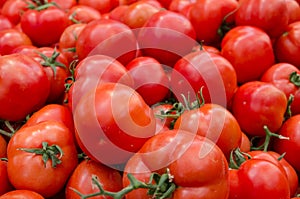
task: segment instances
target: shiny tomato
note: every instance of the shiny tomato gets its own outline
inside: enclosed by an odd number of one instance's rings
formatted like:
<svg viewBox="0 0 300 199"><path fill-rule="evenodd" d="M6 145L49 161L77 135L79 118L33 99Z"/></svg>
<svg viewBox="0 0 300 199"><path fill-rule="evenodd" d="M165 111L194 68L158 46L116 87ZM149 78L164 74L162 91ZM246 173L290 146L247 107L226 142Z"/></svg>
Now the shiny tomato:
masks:
<svg viewBox="0 0 300 199"><path fill-rule="evenodd" d="M246 134L242 132L241 141L239 147L242 152L249 152L251 149L251 142Z"/></svg>
<svg viewBox="0 0 300 199"><path fill-rule="evenodd" d="M118 171L100 163L92 160L83 160L75 169L67 183L65 190L66 195L66 199L78 199L81 197L71 189L75 189L83 194L91 194L99 191L98 187L92 184L92 176L96 176L103 189L107 191L116 192L123 188L122 183L122 177L119 171ZM95 196L94 199L103 199L108 197L102 196Z"/></svg>
<svg viewBox="0 0 300 199"><path fill-rule="evenodd" d="M263 73L270 67L275 63L275 57L273 51L272 43L269 36L265 32L260 29L256 28L252 26L237 26L229 31L225 36L222 41L221 46L221 55L227 59L233 66L237 74L238 83L242 83L254 80L258 80ZM250 56L244 56L246 55L252 55ZM252 44L255 43L255 45Z"/></svg>
<svg viewBox="0 0 300 199"><path fill-rule="evenodd" d="M8 143L7 154L8 159L9 159L7 167L9 180L16 189L27 189L35 191L45 197L51 197L58 193L64 186L72 172L77 165L78 161L76 147L74 142L73 135L67 127L63 123L56 121L45 121L32 126L30 126L21 129L14 134Z"/></svg>
<svg viewBox="0 0 300 199"><path fill-rule="evenodd" d="M239 123L242 131L248 135L257 136L265 136L266 134L264 128L265 124L271 132L276 132L281 126L284 119L285 113L287 106L287 99L284 93L273 85L269 83L258 81L252 81L246 83L239 87L234 97L232 107L232 112L235 117Z"/></svg>
<svg viewBox="0 0 300 199"><path fill-rule="evenodd" d="M292 0L286 0L287 7L289 15L289 19L288 24L295 22L300 20L300 5L296 2L298 1Z"/></svg>
<svg viewBox="0 0 300 199"><path fill-rule="evenodd" d="M11 21L5 16L1 14L0 17L0 31L2 30L9 29L13 28L13 25Z"/></svg>
<svg viewBox="0 0 300 199"><path fill-rule="evenodd" d="M107 13L111 10L119 5L119 0L103 0L99 1L89 0L78 0L78 4L80 5L84 5L92 7L96 9L102 14Z"/></svg>
<svg viewBox="0 0 300 199"><path fill-rule="evenodd" d="M29 8L27 7L29 2L28 0L6 0L2 7L1 11L1 15L2 14L8 18L12 23L12 24L17 25L20 21L21 17L21 13L27 10Z"/></svg>
<svg viewBox="0 0 300 199"><path fill-rule="evenodd" d="M4 160L0 160L0 184L1 182L0 191L0 196L14 189L13 188L13 187L10 182L8 177L7 170L7 161Z"/></svg>
<svg viewBox="0 0 300 199"><path fill-rule="evenodd" d="M77 5L77 0L49 0L49 2L53 2L54 3L61 9L66 11L72 8L72 7Z"/></svg>
<svg viewBox="0 0 300 199"><path fill-rule="evenodd" d="M0 136L0 158L5 158L7 155L7 150L6 152L7 148L6 150L7 146L7 142L5 138L1 135Z"/></svg>
<svg viewBox="0 0 300 199"><path fill-rule="evenodd" d="M36 192L29 190L24 190L20 189L22 190L13 190L6 193L0 196L0 199L10 199L15 198L22 199L20 198L33 199L45 199L44 197Z"/></svg>
<svg viewBox="0 0 300 199"><path fill-rule="evenodd" d="M114 20L118 21L123 22L124 18L125 17L123 17L125 13L129 6L129 5L124 4L126 5L121 5L115 8L108 13L108 18Z"/></svg>
<svg viewBox="0 0 300 199"><path fill-rule="evenodd" d="M77 5L70 8L67 13L68 17L71 21L73 23L87 23L93 20L96 20L101 18L101 15L99 11L92 7L83 5Z"/></svg>

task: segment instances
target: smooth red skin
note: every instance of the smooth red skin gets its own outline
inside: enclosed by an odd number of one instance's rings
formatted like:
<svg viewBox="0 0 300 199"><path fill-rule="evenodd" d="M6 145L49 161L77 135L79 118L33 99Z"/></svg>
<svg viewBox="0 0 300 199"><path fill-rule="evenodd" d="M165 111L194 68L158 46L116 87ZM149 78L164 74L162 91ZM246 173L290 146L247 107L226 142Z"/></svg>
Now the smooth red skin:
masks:
<svg viewBox="0 0 300 199"><path fill-rule="evenodd" d="M67 13L69 20L72 15L74 19L80 23L87 23L101 18L101 15L99 11L92 7L84 5L76 5L69 9Z"/></svg>
<svg viewBox="0 0 300 199"><path fill-rule="evenodd" d="M66 186L65 191L66 199L80 199L80 196L71 189L77 189L80 193L85 194L90 194L95 193L100 191L96 186L92 184L92 176L97 176L97 178L104 190L114 192L120 191L123 187L122 182L122 177L119 171L118 171L100 163L92 160L83 160L76 168L72 174ZM101 196L95 196L94 199L112 198L113 197Z"/></svg>
<svg viewBox="0 0 300 199"><path fill-rule="evenodd" d="M194 29L192 25L188 19L182 15L178 13L166 10L162 10L157 12L150 17L141 29L139 29L137 38L143 55L152 57L161 63L170 67L173 67L177 60L191 51L196 42L196 34Z"/></svg>
<svg viewBox="0 0 300 199"><path fill-rule="evenodd" d="M184 9L188 6L189 6L193 3L197 1L194 0L173 0L170 4L168 10L181 13L183 9Z"/></svg>
<svg viewBox="0 0 300 199"><path fill-rule="evenodd" d="M28 35L28 36L35 45L39 47L46 46L50 46L58 42L61 35L64 30L69 24L69 20L66 13L62 9L52 6L42 11L32 10L28 10L24 12L21 18L20 23L22 29L24 33Z"/></svg>
<svg viewBox="0 0 300 199"><path fill-rule="evenodd" d="M237 26L242 26L246 25L253 26L260 28L273 38L276 38L282 34L288 24L289 16L287 5L285 0L279 0L275 2L271 0L240 0L238 9L235 15L235 21Z"/></svg>
<svg viewBox="0 0 300 199"><path fill-rule="evenodd" d="M9 160L7 167L8 169L8 176L13 186L17 189L27 189L35 191L46 197L51 197L58 193L64 186L72 172L78 164L78 160L76 148L74 141L72 132L63 124L57 121L44 121L33 126L29 126L21 129L15 133L8 143L7 152L7 156ZM50 146L54 144L58 145L65 154L61 157L62 164L57 165L54 170L51 165L52 164L51 160L47 161L46 168L42 160L42 156L20 150L19 148L42 148L42 142L47 142Z"/></svg>
<svg viewBox="0 0 300 199"><path fill-rule="evenodd" d="M153 111L155 116L156 116L156 134L159 133L163 132L170 129L171 127L171 123L173 120L174 119L165 117L167 118L162 119L158 116L155 115L167 114L165 113L169 111L173 108L173 105L171 104L157 103L159 104L155 104L152 106L151 107Z"/></svg>
<svg viewBox="0 0 300 199"><path fill-rule="evenodd" d="M21 17L20 13L21 13L27 10L28 8L27 9L28 4L23 0L6 0L2 7L1 12L1 14L7 17L13 23L11 24L17 25L20 21Z"/></svg>
<svg viewBox="0 0 300 199"><path fill-rule="evenodd" d="M77 58L77 53L75 52L70 51L70 49L76 48L76 44L78 36L83 29L86 25L87 24L81 23L77 24L73 24L67 27L63 32L58 43L58 47L62 54L67 58L68 62L69 63L70 63L75 59Z"/></svg>
<svg viewBox="0 0 300 199"><path fill-rule="evenodd" d="M166 98L169 93L169 80L162 66L157 60L150 57L138 57L129 62L126 66L128 73L132 76L134 83L134 89L142 96L146 103L150 106L154 104L162 101Z"/></svg>
<svg viewBox="0 0 300 199"><path fill-rule="evenodd" d="M2 14L0 16L0 31L2 30L9 29L13 28L14 25L12 23L7 17Z"/></svg>
<svg viewBox="0 0 300 199"><path fill-rule="evenodd" d="M295 84L291 83L289 79L290 75L293 72L297 72L300 76L300 71L298 68L291 64L285 63L277 63L272 66L265 72L261 78L261 81L271 83L279 89L283 91L288 100L291 94L295 97L294 98L291 107L292 114L295 115L300 113L300 90Z"/></svg>
<svg viewBox="0 0 300 199"><path fill-rule="evenodd" d="M175 121L174 129L177 129L189 131L205 137L213 141L223 152L229 160L230 153L233 149L239 146L241 142L242 134L240 127L237 121L231 113L225 108L219 105L215 104L209 104L207 103L198 109L186 111Z"/></svg>
<svg viewBox="0 0 300 199"><path fill-rule="evenodd" d="M8 192L3 195L0 196L0 199L43 199L45 198L41 195L33 191L27 190L13 190L9 192Z"/></svg>
<svg viewBox="0 0 300 199"><path fill-rule="evenodd" d="M178 61L174 66L171 74L170 81L170 86L172 90L175 94L183 94L186 96L190 95L191 101L196 100L193 96L192 92L196 93L200 91L201 87L203 87L202 93L204 98L205 102L210 103L214 103L219 104L225 106L230 102L237 88L237 76L232 64L220 55L214 53L210 53L206 51L197 50L199 51L189 53ZM215 88L219 88L217 93ZM188 86L192 87L191 91ZM182 96L175 96L178 97Z"/></svg>
<svg viewBox="0 0 300 199"><path fill-rule="evenodd" d="M170 169L170 173L174 176L174 182L178 187L173 194L172 198L210 199L217 198L223 199L228 198L229 191L228 176L228 166L226 158L220 149L211 141L200 136L196 136L186 131L170 130L156 135L147 141L139 151L127 163L124 170L123 179L124 187L129 184L128 178L126 177L127 173L133 174L136 178L145 182L149 181L150 172L156 172L160 173L165 172L166 167ZM150 197L146 194L146 190L140 189L142 190L136 190L126 195L126 199L136 198L145 199ZM209 151L201 151L201 147L205 146L208 147ZM198 155L203 152L205 153L201 159ZM182 147L187 146L188 148Z"/></svg>
<svg viewBox="0 0 300 199"><path fill-rule="evenodd" d="M237 172L238 177L239 181L240 192L236 198L250 199L257 198L272 199L277 198L290 199L290 191L288 181L285 174L273 163L267 160L259 159L251 159L246 161L242 164ZM270 176L272 176L272 180L270 180Z"/></svg>
<svg viewBox="0 0 300 199"><path fill-rule="evenodd" d="M155 134L155 118L152 109L146 104L141 96L133 89L123 84L115 83L101 83L100 85L86 93L81 99L73 112L76 135L80 146L83 144L82 150L87 154L91 154L91 158L101 162L104 164L120 164L126 162L131 155L138 151L149 138ZM106 152L110 150L110 154Z"/></svg>
<svg viewBox="0 0 300 199"><path fill-rule="evenodd" d="M60 9L67 11L72 8L72 7L77 5L77 1L75 0L51 0L48 2L55 2L57 4Z"/></svg>
<svg viewBox="0 0 300 199"><path fill-rule="evenodd" d="M15 29L6 29L1 31L0 32L0 54L2 55L6 55L11 54L13 50L19 46L24 45L30 45L32 44L31 40L27 35L22 32Z"/></svg>
<svg viewBox="0 0 300 199"><path fill-rule="evenodd" d="M239 26L230 30L225 36L222 41L221 46L221 55L229 61L233 66L236 72L237 76L238 83L244 83L249 81L258 80L265 71L275 63L275 59L273 51L272 43L269 36L264 32L257 28L249 26ZM255 42L255 45L252 44Z"/></svg>
<svg viewBox="0 0 300 199"><path fill-rule="evenodd" d="M245 133L242 132L241 141L240 145L239 146L239 147L242 152L246 152L246 153L250 151L251 147L251 143L248 137Z"/></svg>
<svg viewBox="0 0 300 199"><path fill-rule="evenodd" d="M13 187L9 181L7 171L7 162L3 160L0 160L0 185L1 183L0 190L0 196L14 189L13 188Z"/></svg>
<svg viewBox="0 0 300 199"><path fill-rule="evenodd" d="M123 22L124 18L125 17L123 17L127 9L128 9L129 5L121 5L117 7L112 10L108 13L108 18L114 20L118 21Z"/></svg>
<svg viewBox="0 0 300 199"><path fill-rule="evenodd" d="M287 99L284 93L273 85L269 83L258 81L252 81L244 84L239 87L233 99L232 110L233 114L237 120L243 132L248 135L255 136L265 136L266 134L263 128L264 124L268 127L271 132L277 132L281 126L283 121L287 105Z"/></svg>
<svg viewBox="0 0 300 199"><path fill-rule="evenodd" d="M87 24L85 28L81 32L78 37L76 45L76 51L78 55L79 61L89 56L97 54L101 54L113 57L125 65L134 58L136 57L137 43L135 36L132 30L125 24L115 20L107 19L101 19L92 21L91 23Z"/></svg>
<svg viewBox="0 0 300 199"><path fill-rule="evenodd" d="M284 157L294 168L298 173L300 170L300 163L299 159L296 158L300 151L300 147L299 143L300 139L300 114L293 116L284 122L278 133L279 134L283 136L289 137L289 140L279 139L274 140L274 149L278 154L286 153Z"/></svg>
<svg viewBox="0 0 300 199"><path fill-rule="evenodd" d="M0 158L4 158L7 157L7 151L6 150L7 146L7 142L5 138L1 135L0 136Z"/></svg>
<svg viewBox="0 0 300 199"><path fill-rule="evenodd" d="M100 1L88 0L78 0L78 4L80 5L84 5L92 7L96 9L102 14L108 13L111 10L119 5L119 0L104 0Z"/></svg>
<svg viewBox="0 0 300 199"><path fill-rule="evenodd" d="M23 120L29 114L37 110L43 106L46 101L50 91L50 83L44 70L42 66L31 58L25 55L19 54L10 54L12 55L0 56L0 82L6 82L2 84L0 94L0 103L2 106L0 113L0 118L5 120L14 121Z"/></svg>
<svg viewBox="0 0 300 199"><path fill-rule="evenodd" d="M239 197L241 190L242 192L242 189L239 184L238 170L236 169L230 169L229 167L229 182L230 188L229 195L228 199L234 199L238 198L238 195Z"/></svg>
<svg viewBox="0 0 300 199"><path fill-rule="evenodd" d="M296 2L298 1L292 0L286 0L287 7L289 15L289 19L288 24L295 22L300 20L300 5Z"/></svg>
<svg viewBox="0 0 300 199"><path fill-rule="evenodd" d="M204 44L209 45L218 46L222 38L218 34L218 30L222 24L224 17L238 8L238 2L235 0L226 0L221 2L217 0L199 0L195 2L197 3L192 4L190 8L187 16L193 25L195 29L197 36L197 41L204 41ZM229 23L234 22L234 17L235 13L231 13L233 14L225 20Z"/></svg>
<svg viewBox="0 0 300 199"><path fill-rule="evenodd" d="M298 21L288 25L286 29L285 33L280 36L275 43L274 48L275 55L278 62L286 62L296 66L296 67L300 69L300 58L297 53L298 52L300 51L300 42L299 44L300 36L300 21Z"/></svg>

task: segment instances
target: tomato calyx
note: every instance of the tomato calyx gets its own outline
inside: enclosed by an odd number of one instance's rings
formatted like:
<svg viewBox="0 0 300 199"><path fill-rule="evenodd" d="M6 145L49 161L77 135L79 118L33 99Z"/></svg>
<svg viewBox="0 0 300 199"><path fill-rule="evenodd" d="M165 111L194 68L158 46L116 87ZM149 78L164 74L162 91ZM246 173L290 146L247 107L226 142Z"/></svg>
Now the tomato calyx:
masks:
<svg viewBox="0 0 300 199"><path fill-rule="evenodd" d="M102 186L99 182L96 175L92 175L92 182L99 190L99 192L84 195L77 190L73 188L70 188L75 192L83 199L85 199L93 197L102 195L103 196L109 196L115 199L122 199L125 195L134 190L142 188L143 189L148 189L148 190L147 194L153 197L150 197L156 199L161 199L170 198L170 197L176 188L176 186L174 182L173 181L173 175L171 175L169 169L166 169L166 172L161 175L157 173L152 173L150 177L149 182L145 183L140 181L135 178L132 174L128 173L127 176L130 182L128 186L117 192L112 192L104 190Z"/></svg>
<svg viewBox="0 0 300 199"><path fill-rule="evenodd" d="M250 155L246 153L241 151L240 148L235 148L237 149L232 150L230 154L229 164L229 168L234 169L239 169L240 165L248 159L251 159L251 156Z"/></svg>
<svg viewBox="0 0 300 199"><path fill-rule="evenodd" d="M295 71L291 73L289 77L290 82L292 83L299 88L300 88L300 74L299 74Z"/></svg>
<svg viewBox="0 0 300 199"><path fill-rule="evenodd" d="M226 15L225 16L222 21L221 26L218 28L217 33L220 37L222 39L228 31L232 29L235 25L235 23L233 22L227 22L227 19L235 13L238 9L237 7L236 9L230 12Z"/></svg>
<svg viewBox="0 0 300 199"><path fill-rule="evenodd" d="M50 158L51 159L53 168L56 168L56 166L62 163L61 159L63 155L64 154L62 150L59 146L54 144L54 145L49 146L47 142L42 142L42 148L19 148L19 150L30 153L34 153L37 155L42 155L43 162L45 167L46 167L47 162Z"/></svg>
<svg viewBox="0 0 300 199"><path fill-rule="evenodd" d="M42 0L33 0L34 3L29 2L25 2L28 4L27 8L31 10L35 10L39 11L44 10L50 7L54 6L58 7L58 5L54 2L49 2L46 0L40 1Z"/></svg>

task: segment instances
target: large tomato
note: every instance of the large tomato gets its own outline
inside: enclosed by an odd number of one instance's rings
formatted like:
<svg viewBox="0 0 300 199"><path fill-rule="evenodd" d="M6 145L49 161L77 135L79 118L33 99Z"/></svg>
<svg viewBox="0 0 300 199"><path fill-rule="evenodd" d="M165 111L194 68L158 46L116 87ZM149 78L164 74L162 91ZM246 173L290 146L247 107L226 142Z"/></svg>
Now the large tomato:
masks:
<svg viewBox="0 0 300 199"><path fill-rule="evenodd" d="M80 23L87 23L101 18L101 14L99 11L92 7L84 5L76 5L69 9L67 13L68 17L72 22L73 23L79 24Z"/></svg>
<svg viewBox="0 0 300 199"><path fill-rule="evenodd" d="M242 83L254 80L258 80L263 73L270 67L274 64L275 60L271 39L265 32L258 28L251 26L237 26L229 31L225 36L221 43L221 55L225 57L233 66L237 74L238 83Z"/></svg>
<svg viewBox="0 0 300 199"><path fill-rule="evenodd" d="M0 196L14 189L13 188L13 187L10 182L8 177L7 170L7 161L3 160L0 160L0 184L1 182L0 191Z"/></svg>
<svg viewBox="0 0 300 199"><path fill-rule="evenodd" d="M73 112L74 118L75 129L78 142L83 151L90 157L105 164L119 164L123 163L136 152L137 152L148 139L155 134L155 128L156 128L154 115L152 109L148 106L140 95L133 89L123 84L106 82L108 83L102 83L92 89L81 98Z"/></svg>
<svg viewBox="0 0 300 199"><path fill-rule="evenodd" d="M99 11L102 14L107 13L111 10L119 5L119 0L103 0L99 1L89 0L78 0L78 4L80 5L84 5L92 7Z"/></svg>
<svg viewBox="0 0 300 199"><path fill-rule="evenodd" d="M11 191L10 191L0 196L0 199L7 199L18 198L35 199L45 199L44 197L36 192L29 190L13 190Z"/></svg>
<svg viewBox="0 0 300 199"><path fill-rule="evenodd" d="M7 167L9 180L16 189L28 189L36 192L46 197L51 197L58 193L64 186L72 172L77 165L78 161L77 153L73 135L70 131L63 123L56 121L46 121L19 130L13 135L8 144L7 151L8 163Z"/></svg>
<svg viewBox="0 0 300 199"><path fill-rule="evenodd" d="M196 135L188 131L174 130L169 130L156 135L147 141L143 146L140 151L133 156L126 164L123 176L123 183L125 187L130 183L126 175L129 173L142 182L148 182L152 171L153 172L164 173L168 168L171 182L174 182L177 186L170 198L178 199L183 198L196 199L227 199L229 194L228 173L228 166L226 158L220 149L211 141L201 136ZM149 196L146 189L138 189L126 195L126 199L147 199Z"/></svg>
<svg viewBox="0 0 300 199"><path fill-rule="evenodd" d="M17 25L20 21L21 17L21 13L22 13L28 9L28 6L29 0L5 0L5 2L1 8L1 14L5 16L15 25Z"/></svg>
<svg viewBox="0 0 300 199"><path fill-rule="evenodd" d="M42 107L46 101L50 91L50 83L44 70L40 63L37 62L30 57L25 55L19 54L10 54L12 55L0 56L0 80L1 84L0 95L0 100L1 106L0 115L0 119L14 121L25 119L26 116Z"/></svg>

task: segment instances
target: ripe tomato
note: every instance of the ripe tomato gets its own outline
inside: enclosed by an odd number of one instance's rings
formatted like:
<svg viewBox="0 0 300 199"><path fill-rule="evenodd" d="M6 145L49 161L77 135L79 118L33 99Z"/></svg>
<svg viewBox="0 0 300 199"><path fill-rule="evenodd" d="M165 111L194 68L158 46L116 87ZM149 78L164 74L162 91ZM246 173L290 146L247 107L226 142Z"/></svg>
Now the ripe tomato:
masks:
<svg viewBox="0 0 300 199"><path fill-rule="evenodd" d="M151 172L157 172L161 175L168 168L173 181L177 186L177 187L170 198L195 198L199 199L210 198L214 198L223 199L228 198L229 191L228 176L228 166L226 158L220 149L210 140L187 131L175 130L170 130L161 133L154 136L145 143L139 152L134 155L127 163L124 170L123 179L124 186L128 186L129 182L127 175L129 173L142 182L148 182ZM145 189L137 189L126 195L126 199L143 199L150 198Z"/></svg>
<svg viewBox="0 0 300 199"><path fill-rule="evenodd" d="M1 108L0 113L0 118L4 120L15 121L25 119L26 116L42 107L46 101L50 91L50 83L44 70L42 66L37 62L30 57L25 55L19 54L12 54L10 55L0 56L0 82L6 82L1 84L0 97Z"/></svg>
<svg viewBox="0 0 300 199"><path fill-rule="evenodd" d="M7 169L7 161L4 160L0 160L0 185L1 183L0 190L0 196L14 189L13 188L13 187L10 182L8 178Z"/></svg>
<svg viewBox="0 0 300 199"><path fill-rule="evenodd" d="M123 163L143 146L143 145L151 136L155 134L155 128L156 128L154 115L152 109L148 106L140 95L132 88L120 83L110 83L102 83L91 89L81 98L73 112L74 118L75 129L78 142L83 152L93 159L107 165L118 164Z"/></svg>
<svg viewBox="0 0 300 199"><path fill-rule="evenodd" d="M241 141L239 147L242 152L249 152L251 148L251 142L246 134L242 132Z"/></svg>
<svg viewBox="0 0 300 199"><path fill-rule="evenodd" d="M1 14L7 17L12 23L12 24L17 25L20 21L21 17L21 13L27 10L28 9L27 5L28 6L29 1L25 0L5 0L5 2L1 8Z"/></svg>
<svg viewBox="0 0 300 199"><path fill-rule="evenodd" d="M13 135L8 144L7 151L8 163L7 167L9 180L16 189L27 189L35 191L45 197L51 197L58 193L64 186L67 180L77 165L78 160L77 153L72 133L70 131L63 123L56 121L46 121L19 130Z"/></svg>
<svg viewBox="0 0 300 199"><path fill-rule="evenodd" d="M77 0L49 0L49 2L53 2L61 9L67 11L72 8L72 7L77 5Z"/></svg>
<svg viewBox="0 0 300 199"><path fill-rule="evenodd" d="M119 5L119 0L103 0L99 1L89 0L78 0L78 4L80 5L84 5L92 7L96 9L102 14L107 13L111 10Z"/></svg>
<svg viewBox="0 0 300 199"><path fill-rule="evenodd" d="M258 81L252 81L244 84L239 87L235 94L234 99L233 97L232 112L237 120L243 132L249 135L256 136L265 136L264 124L268 127L271 132L276 132L281 126L284 119L285 112L287 107L287 99L284 93L273 85L269 83Z"/></svg>
<svg viewBox="0 0 300 199"><path fill-rule="evenodd" d="M68 17L71 21L73 23L87 23L101 18L101 15L99 11L92 7L83 5L77 5L70 8L67 13Z"/></svg>
<svg viewBox="0 0 300 199"><path fill-rule="evenodd" d="M300 20L300 5L296 2L298 1L292 0L286 0L287 7L289 15L289 19L288 24L295 22Z"/></svg>
<svg viewBox="0 0 300 199"><path fill-rule="evenodd" d="M43 199L45 198L41 195L33 191L29 190L14 190L10 191L0 196L0 199L7 199L18 198L35 199Z"/></svg>
<svg viewBox="0 0 300 199"><path fill-rule="evenodd" d="M128 9L129 5L121 5L117 7L112 10L108 13L108 18L114 20L122 22L124 21L124 17L123 17L127 9Z"/></svg>
<svg viewBox="0 0 300 199"><path fill-rule="evenodd" d="M76 168L72 174L68 181L65 189L66 199L78 199L81 197L71 189L75 189L83 194L90 194L100 191L96 186L92 184L92 176L96 176L103 189L107 191L115 192L120 190L123 188L122 183L122 179L121 175L118 171L100 163L92 160L83 160ZM96 197L92 197L95 199L102 199L108 197L101 196Z"/></svg>
<svg viewBox="0 0 300 199"><path fill-rule="evenodd" d="M1 134L0 137L0 158L5 158L7 155L7 151L6 150L7 146L7 142Z"/></svg>
<svg viewBox="0 0 300 199"><path fill-rule="evenodd" d="M0 17L0 31L2 30L9 29L13 28L13 25L11 21L5 16L1 14Z"/></svg>
<svg viewBox="0 0 300 199"><path fill-rule="evenodd" d="M265 72L261 78L261 81L271 83L279 89L284 92L288 100L291 94L292 95L294 96L293 100L290 106L291 106L291 111L292 115L295 115L300 113L300 96L299 81L300 71L298 68L291 64L285 63L277 63L272 66L266 71Z"/></svg>
<svg viewBox="0 0 300 199"><path fill-rule="evenodd" d="M273 38L275 38L282 34L288 24L289 16L287 5L285 0L279 0L275 1L271 0L239 0L239 5L236 14L235 20L237 26L242 26L246 25L253 26L257 27L263 30L269 35Z"/></svg>
<svg viewBox="0 0 300 199"><path fill-rule="evenodd" d="M116 59L125 65L134 58L136 57L137 43L135 36L132 30L127 26L121 22L109 19L105 19L101 18L102 19L92 21L92 22L86 25L79 35L76 45L76 51L78 55L80 61L88 56L100 54L105 55L112 57Z"/></svg>
<svg viewBox="0 0 300 199"><path fill-rule="evenodd" d="M221 46L221 55L227 59L233 66L237 74L238 83L243 83L249 81L258 80L263 73L270 67L274 64L275 60L272 44L269 36L264 32L260 29L250 26L237 26L229 31L225 36L222 41ZM250 56L244 56L246 55L252 55ZM255 43L255 45L252 44Z"/></svg>
<svg viewBox="0 0 300 199"><path fill-rule="evenodd" d="M141 56L134 59L126 65L128 72L132 77L134 82L134 87L138 93L142 96L146 103L150 106L161 101L166 98L169 93L169 80L166 73L163 68L163 67L156 59L149 57L145 57Z"/></svg>

